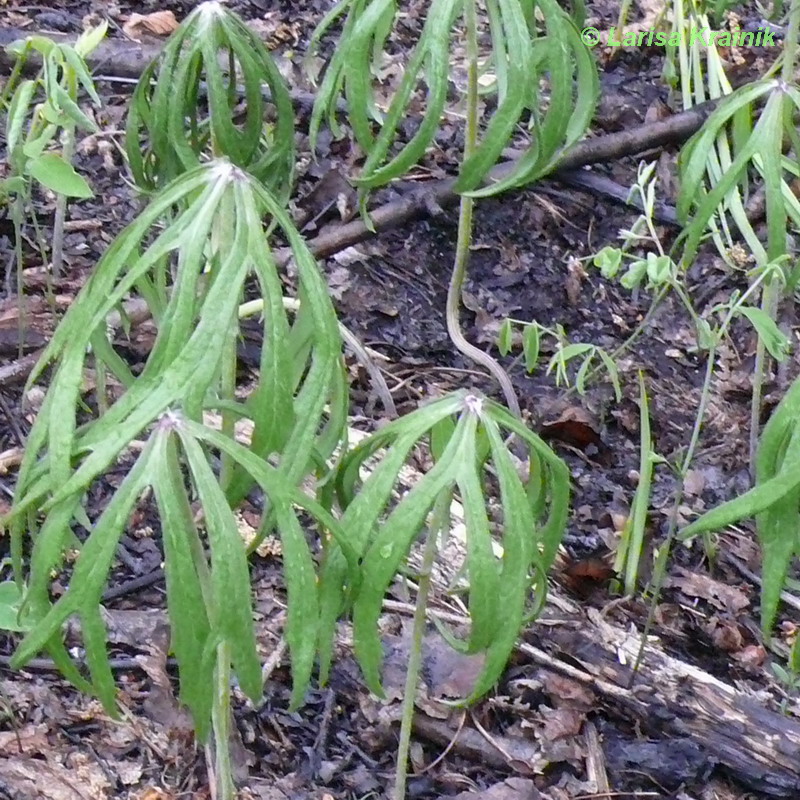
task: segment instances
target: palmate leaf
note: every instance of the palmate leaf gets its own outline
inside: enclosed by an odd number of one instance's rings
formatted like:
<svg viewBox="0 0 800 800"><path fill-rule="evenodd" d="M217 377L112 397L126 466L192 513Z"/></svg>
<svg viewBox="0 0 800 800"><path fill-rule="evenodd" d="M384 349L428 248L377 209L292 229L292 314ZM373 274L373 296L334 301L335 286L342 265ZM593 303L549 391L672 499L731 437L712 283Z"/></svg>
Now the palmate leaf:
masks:
<svg viewBox="0 0 800 800"><path fill-rule="evenodd" d="M284 212L267 191L224 162L216 162L193 171L164 191L112 246L62 322L31 379L51 360L58 360L58 368L30 438L18 485L18 503L31 503L24 497L41 476L45 464L53 483L52 504L90 482L113 461L122 448L169 407L189 402L195 409L190 415L198 419L203 397L216 380L230 327L236 320L241 287L251 270L260 277L264 291L281 291L265 236L262 215L268 215L282 228L294 252L302 291L309 359L299 383L276 374L275 369L301 366L284 354L263 375L269 386L295 386L295 419L290 438L284 432L277 444L293 442L285 452L286 467L299 481L309 468L327 402L336 404L337 425L342 425L343 413L337 406L345 403L334 377L341 368L341 340L329 296L312 256ZM78 406L85 353L98 331L104 331L106 317L143 277L164 268L163 257L180 250L180 269L161 319L155 345L141 375L80 440L86 456L73 474L72 461L76 456L75 410ZM256 445L265 457L277 443L258 438L282 424L280 414L292 413L286 389L280 396L283 408L258 403L258 397L270 397L257 389L252 415L256 425ZM195 199L150 246L139 251L153 224L189 195ZM278 304L273 302L264 323L270 346L287 327L275 319ZM214 251L214 231L221 228L231 233ZM45 449L45 459L34 471L34 465ZM105 364L114 372L116 361ZM34 496L41 497L41 485Z"/></svg>
<svg viewBox="0 0 800 800"><path fill-rule="evenodd" d="M482 189L476 189L507 144L513 127L504 135L504 128L498 123L498 135L493 137L491 123L480 149L462 167L455 189L477 197L491 196L529 183L552 171L567 149L582 137L592 118L599 93L599 86L596 67L591 55L582 41L573 21L554 0L536 0L545 22L546 35L540 39L517 40L514 49L509 45L508 56L514 66L521 64L519 53L530 51L527 71L515 76L521 88L535 85L539 75L548 74L550 82L549 104L542 121L533 127L531 143L509 176ZM499 6L505 10L505 18L513 24L518 12L518 3L503 3ZM525 106L538 116L539 110L533 103L535 97L526 99Z"/></svg>
<svg viewBox="0 0 800 800"><path fill-rule="evenodd" d="M540 579L553 559L564 530L569 506L569 472L547 446L503 407L461 391L423 407L402 419L394 421L346 455L337 478L339 498L344 510L341 522L362 561L358 584L350 587L349 604L342 589L344 564L332 548L322 573L321 593L332 605L323 612L323 635L331 637L333 621L325 622L325 614L332 618L352 605L356 654L370 689L379 694L382 647L377 625L385 592L406 558L441 493L456 489L464 512L466 531L466 568L469 579L469 605L472 627L466 650L486 652L485 667L469 699L482 695L499 677L523 622L532 570L536 575L540 596L544 589ZM435 465L392 505L398 490L398 473L412 448L428 439L435 454ZM486 510L486 469L490 464L498 477L503 515L503 558L498 562ZM530 447L532 492L523 484L507 450L501 429L514 431ZM362 467L375 458L368 477L362 480ZM320 652L328 653L323 636Z"/></svg>
<svg viewBox="0 0 800 800"><path fill-rule="evenodd" d="M116 552L118 542L136 502L144 489L150 483L153 462L161 455L163 443L156 438L144 450L95 525L83 547L76 563L68 590L57 603L41 616L20 644L12 660L16 668L22 667L41 650L60 641L62 624L74 613L80 614L83 626L86 655L92 678L92 687L109 711L115 714L114 697L114 683L105 649L105 633L98 609L108 572ZM44 527L34 545L33 564L37 559L36 549L51 547L53 535L59 535L66 525L59 531L56 526L65 519L51 518L52 533L48 535ZM38 601L34 613L40 613L43 609ZM67 508L67 523L71 517L71 509ZM41 576L41 570L33 575ZM51 562L49 555L44 561Z"/></svg>
<svg viewBox="0 0 800 800"><path fill-rule="evenodd" d="M487 5L487 18L493 46L491 56L497 78L498 105L489 116L478 146L462 166L455 190L483 196L528 182L554 168L564 149L581 137L591 119L599 90L595 65L571 19L554 0L540 0L535 4L520 0L492 0ZM384 46L388 24L398 12L393 0L356 0L338 5L314 35L315 45L337 16L348 13L336 52L328 65L312 115L311 138L314 146L324 117L336 136L342 132L335 120L336 101L342 93L346 99L349 118L355 137L368 156L356 183L365 189L381 186L402 175L418 161L435 140L447 97L453 25L469 0L432 0L421 35L405 66L403 77L384 116L376 113L372 65L376 49ZM481 189L477 188L498 159L527 110L538 117L540 102L537 84L543 76L549 75L550 93L548 108L541 123L532 126L532 143L513 174L500 183ZM427 91L425 110L416 133L393 155L389 156L417 86L422 83ZM547 35L537 37L534 4L541 11ZM379 123L377 136L373 132L375 120Z"/></svg>
<svg viewBox="0 0 800 800"><path fill-rule="evenodd" d="M285 480L295 484L323 462L340 438L347 407L338 324L327 291L313 258L275 198L228 162L213 162L189 173L159 193L143 214L114 243L63 320L32 377L33 381L48 362L57 367L30 436L9 521L14 565L20 576L29 514L45 514L31 558L27 603L34 620L48 617L51 574L70 541L70 527L88 488L169 408L181 409L187 418L199 419L208 403L226 405L233 398L220 397L221 366L237 328L241 288L249 274L258 277L266 298L265 338L279 353L264 358L266 390L257 389L248 413L255 423L254 452L249 454L257 465L276 451ZM275 502L271 508L285 542L287 573L298 612L291 613L287 636L297 660L295 704L301 699L310 674L317 637L317 623L304 628L303 603L316 597L314 569L297 520ZM155 344L141 374L133 376L106 337L106 316L145 279L162 296ZM206 658L215 642L226 641L223 628L210 613L177 630L179 659L188 664L186 698L202 732L207 715L203 697L212 663ZM102 416L77 426L84 361L92 344L95 357L118 377L126 389ZM283 315L282 290L264 227L280 226L294 251L303 309L291 327ZM227 565L219 565L215 598L203 597L209 608L231 598L221 588L235 572L240 584L245 576L233 549L229 498L209 521L209 532ZM256 692L257 665L249 652L246 621L226 611L235 624L230 650L246 691ZM175 535L196 536L186 515L186 497L165 477L156 498ZM197 602L199 590L175 564L188 548L167 535L168 580L183 590L172 596L180 609ZM108 677L95 657L101 630L88 601L84 609L93 648L87 655L94 682L108 700ZM193 448L193 478L202 488L203 502L219 505L221 491ZM82 680L56 636L46 640L47 650L74 683ZM233 460L240 490L265 480L239 453ZM354 558L343 537L334 536L350 570ZM153 229L178 209L169 226L154 233ZM174 282L163 273L176 264ZM272 302L268 294L279 292L278 302ZM277 391L281 405L272 402Z"/></svg>
<svg viewBox="0 0 800 800"><path fill-rule="evenodd" d="M197 166L205 156L224 156L262 181L282 199L289 197L294 169L294 116L288 89L264 44L236 15L217 2L206 2L199 5L177 28L156 60L145 69L135 91L129 112L126 131L127 149L132 172L138 185L148 191L163 186L182 173ZM262 83L267 83L277 119L271 132L265 122L265 104L262 92ZM242 125L234 124L233 117L244 113ZM239 84L243 84L244 102L241 108ZM199 101L201 90L206 92L207 104ZM226 63L233 72L223 71L220 63ZM143 149L142 134L147 138Z"/></svg>
<svg viewBox="0 0 800 800"><path fill-rule="evenodd" d="M38 592L33 580L25 603L31 608L25 619L33 624L14 657L20 667L42 649L47 649L68 677L99 696L110 713L114 713L114 684L108 664L105 629L100 614L100 599L117 546L135 503L149 485L154 493L162 527L172 649L178 660L181 682L181 698L191 711L201 740L208 734L210 722L214 661L207 655L220 644L227 643L240 685L253 700L261 695L261 672L255 644L248 569L243 542L202 443L229 455L252 475L276 513L283 546L283 558L289 602L286 636L291 650L294 685L292 702L295 707L303 701L313 667L319 621L315 565L294 506L304 509L335 539L347 565L346 578L351 581L358 560L340 524L312 498L305 495L282 473L233 440L170 411L161 418L141 454L98 521L94 524L77 560L68 592L52 607L46 594L34 604L31 593ZM76 612L81 618L87 664L92 678L91 686L85 683L65 651L59 635L64 622ZM53 547L53 542L65 532L74 509L69 505L82 497L80 489L54 507L34 546L33 561L42 560L40 549ZM184 461L189 467L189 485L197 496L207 535L210 564L196 525L182 471ZM44 557L44 564L53 562L53 554ZM32 574L41 578L41 569Z"/></svg>

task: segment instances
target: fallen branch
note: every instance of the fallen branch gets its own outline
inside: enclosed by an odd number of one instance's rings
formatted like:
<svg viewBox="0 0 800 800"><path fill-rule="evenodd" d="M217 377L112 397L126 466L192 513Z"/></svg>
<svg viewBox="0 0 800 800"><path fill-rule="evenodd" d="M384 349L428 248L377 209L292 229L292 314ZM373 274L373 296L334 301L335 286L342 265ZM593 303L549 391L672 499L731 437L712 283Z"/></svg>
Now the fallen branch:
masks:
<svg viewBox="0 0 800 800"><path fill-rule="evenodd" d="M614 133L580 142L563 157L556 171L548 179L558 180L561 172L568 173L570 180L574 181L573 171L589 165L602 163L683 142L697 132L716 105L710 102L661 121L641 126L636 129ZM375 232L369 229L360 218L325 232L309 242L309 246L317 258L328 257L374 235L455 204L460 196L453 191L456 179L451 178L424 184L409 191L402 197L371 209L369 213ZM517 164L515 160L496 166L488 175L487 184L499 182L515 170Z"/></svg>
<svg viewBox="0 0 800 800"><path fill-rule="evenodd" d="M548 671L558 673L589 688L608 715L634 723L638 729L656 741L690 743L684 750L695 752L706 773L717 768L751 790L776 797L797 797L800 792L800 721L768 709L755 698L695 666L668 655L655 639L648 642L634 687L628 689L642 634L608 623L597 609L590 608L587 614L551 593L547 604L559 603L529 629L526 638L536 643L520 642L517 648L522 657ZM418 733L440 743L451 741L458 752L488 751L472 729L466 726L456 734L443 723L418 714L414 721ZM529 740L504 736L502 748L525 765L532 750ZM467 617L431 608L428 615L457 626L467 625ZM388 612L413 613L411 604L388 601L383 604ZM498 766L510 766L507 759L496 753L489 763Z"/></svg>
<svg viewBox="0 0 800 800"><path fill-rule="evenodd" d="M150 61L160 53L162 48L161 44L148 45L129 40L105 39L87 59L89 66L96 72L101 72L113 77L134 80L138 78ZM4 50L7 45L32 35L43 35L58 43L74 43L76 36L50 31L35 31L23 28L0 28L0 58L0 74L7 74L14 66L16 59ZM41 65L41 58L36 54L30 54L24 72L29 73L38 70Z"/></svg>
<svg viewBox="0 0 800 800"><path fill-rule="evenodd" d="M654 642L648 642L633 689L628 689L640 644L640 634L608 623L595 608L586 614L575 614L571 620L559 613L561 624L548 626L534 635L541 636L540 648L523 642L519 648L522 653L543 666L558 671L591 687L610 709L634 721L652 737L689 738L706 756L711 766L716 765L752 790L778 797L797 797L800 792L800 722L795 718L771 711L755 698L699 668L669 655Z"/></svg>
<svg viewBox="0 0 800 800"><path fill-rule="evenodd" d="M400 185L411 188L401 198L370 208L373 231L360 218L331 228L308 242L312 254L319 259L329 257L345 249L393 228L428 215L437 215L443 209L457 203L460 196L453 191L455 177L419 185L406 182ZM684 141L699 129L714 107L714 103L707 103L661 121L642 126L634 130L615 133L582 141L562 158L559 170L550 177L557 180L560 170L569 173L574 181L574 170L596 163L601 163ZM0 384L19 381L27 376L36 362L28 358L9 367L0 376ZM125 312L129 324L136 325L149 318L149 311L143 299L136 298L125 303ZM497 166L489 173L488 182L500 181L514 170L516 162L510 161ZM280 266L287 266L291 257L290 249L276 251L276 259ZM109 317L109 324L116 329L121 326L121 318L117 312Z"/></svg>

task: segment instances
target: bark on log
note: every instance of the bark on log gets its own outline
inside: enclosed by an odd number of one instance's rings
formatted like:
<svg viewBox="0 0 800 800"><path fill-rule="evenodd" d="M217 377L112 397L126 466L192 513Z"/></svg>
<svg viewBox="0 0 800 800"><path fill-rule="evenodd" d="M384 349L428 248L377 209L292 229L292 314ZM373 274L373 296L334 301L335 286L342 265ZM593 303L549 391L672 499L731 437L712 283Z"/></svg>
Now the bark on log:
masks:
<svg viewBox="0 0 800 800"><path fill-rule="evenodd" d="M591 686L608 710L636 722L644 732L656 738L689 739L701 749L709 761L752 790L776 797L800 797L800 721L768 709L760 701L702 670L669 655L654 643L646 644L644 657L632 689L628 689L640 644L640 635L610 624L593 608L587 614L559 615L561 623L535 627L528 637L538 645L520 644L521 652L540 664Z"/></svg>

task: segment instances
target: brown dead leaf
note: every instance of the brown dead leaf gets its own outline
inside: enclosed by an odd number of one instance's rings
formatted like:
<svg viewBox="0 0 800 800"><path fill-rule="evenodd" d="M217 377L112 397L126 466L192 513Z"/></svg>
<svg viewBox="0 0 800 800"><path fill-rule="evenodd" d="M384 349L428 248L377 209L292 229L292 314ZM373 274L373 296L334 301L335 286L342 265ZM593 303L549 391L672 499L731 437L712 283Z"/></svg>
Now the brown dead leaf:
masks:
<svg viewBox="0 0 800 800"><path fill-rule="evenodd" d="M559 418L542 426L539 432L543 439L557 440L584 451L591 445L601 451L605 451L606 447L597 431L591 414L581 406L572 406L565 409Z"/></svg>
<svg viewBox="0 0 800 800"><path fill-rule="evenodd" d="M588 710L594 706L594 696L591 690L577 681L549 670L541 670L539 676L542 682L543 688L555 706L571 706L576 708Z"/></svg>
<svg viewBox="0 0 800 800"><path fill-rule="evenodd" d="M700 470L690 469L685 475L683 488L685 493L690 496L699 497L705 488L706 484L706 477Z"/></svg>
<svg viewBox="0 0 800 800"><path fill-rule="evenodd" d="M123 26L123 32L132 39L140 41L142 36L149 36L166 37L176 30L179 24L172 11L166 10L143 15L133 12Z"/></svg>
<svg viewBox="0 0 800 800"><path fill-rule="evenodd" d="M616 577L616 573L607 559L599 557L591 557L582 559L569 561L560 573L561 579L567 588L577 596L588 599L599 589L604 588L612 578Z"/></svg>
<svg viewBox="0 0 800 800"><path fill-rule="evenodd" d="M715 616L710 620L706 626L706 630L715 646L726 652L735 653L741 650L744 644L744 638L738 625L730 619L721 619Z"/></svg>
<svg viewBox="0 0 800 800"><path fill-rule="evenodd" d="M750 604L750 600L744 592L739 588L722 583L703 573L692 572L678 567L677 575L668 578L667 585L678 589L689 597L697 597L705 600L718 609L735 613L740 612Z"/></svg>
<svg viewBox="0 0 800 800"><path fill-rule="evenodd" d="M442 706L437 700L467 697L471 692L484 665L484 654L468 655L458 652L451 648L440 634L433 632L425 636L423 647L423 666L424 692L429 702L420 699L427 714L438 717L449 716L451 708ZM411 641L411 625L405 625L402 636L386 636L386 656L383 669L383 685L388 697L399 698L403 695Z"/></svg>
<svg viewBox="0 0 800 800"><path fill-rule="evenodd" d="M738 652L733 654L732 658L736 660L743 668L751 672L758 672L762 668L767 656L765 648L760 645L748 645Z"/></svg>
<svg viewBox="0 0 800 800"><path fill-rule="evenodd" d="M572 707L562 707L550 710L544 714L544 727L541 735L545 741L551 742L561 739L566 739L579 735L585 720L585 712Z"/></svg>
<svg viewBox="0 0 800 800"><path fill-rule="evenodd" d="M565 282L565 291L570 305L575 306L580 306L582 285L587 276L587 274L580 260L570 256L567 266L567 276Z"/></svg>

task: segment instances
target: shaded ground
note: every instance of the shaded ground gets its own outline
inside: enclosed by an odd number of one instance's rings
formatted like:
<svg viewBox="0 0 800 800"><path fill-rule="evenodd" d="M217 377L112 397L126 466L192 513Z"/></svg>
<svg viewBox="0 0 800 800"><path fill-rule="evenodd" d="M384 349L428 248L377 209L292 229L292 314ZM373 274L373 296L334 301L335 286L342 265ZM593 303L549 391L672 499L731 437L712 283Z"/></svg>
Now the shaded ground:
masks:
<svg viewBox="0 0 800 800"><path fill-rule="evenodd" d="M163 585L152 579L162 560L157 536L144 518L124 541L106 603L125 717L115 722L60 680L44 660L22 674L5 669L16 639L0 633L0 797L206 797L208 782L203 755L174 696L174 667L167 656ZM433 637L426 665L427 696L412 758L410 797L521 797L571 798L599 796L591 775L592 733L598 737L611 792L640 797L737 798L760 796L728 783L695 743L661 739L652 731L645 734L565 680L519 656L495 695L476 708L470 725L486 731L474 747L456 746L435 764L449 742L440 698L459 695L451 683L470 677L471 664L443 654ZM584 398L566 394L541 367L532 376L506 358L525 411L571 466L576 495L562 565L555 578L555 594L597 610L611 602L607 564L636 488L639 450L638 370L646 374L656 450L674 464L690 439L705 366L684 309L667 300L646 334L619 358L624 398L617 404L609 384L594 385ZM505 316L563 327L569 340L596 343L610 352L625 341L648 310L649 296L635 297L602 279L584 258L609 243L637 217L628 207L562 186L545 185L479 204L463 322L469 340L494 351L498 324ZM258 709L237 696L236 769L253 798L364 797L385 792L394 768L397 702L383 706L367 695L349 655L346 632L330 687L313 692L305 708L289 713L288 665L279 658ZM387 379L401 412L436 393L471 382L490 393L494 388L454 351L445 331L443 309L454 251L457 212L446 211L340 253L324 265L343 321L386 358ZM745 574L759 566L751 532L725 538L724 557L711 569L700 550L677 549L653 630L670 653L793 713L795 703L774 680L757 632L757 587ZM102 135L81 142L79 168L92 179L96 200L70 205L65 276L54 285L59 304L66 305L115 234L133 217L139 204L125 185L120 147L127 88L103 80ZM754 336L742 326L720 354L710 411L682 510L687 518L747 487L747 431ZM660 83L661 55L656 52L627 54L605 63L598 133L638 125L668 97ZM84 15L99 12L121 22L128 13L172 9L180 20L192 3L95 3L0 6L0 19L8 25L76 32ZM328 3L230 2L248 19L261 19L283 55L302 44ZM254 588L265 659L277 648L285 610L279 554L267 551L254 559ZM41 261L28 241L25 280L29 293L27 347L39 347L53 329ZM701 311L745 285L707 253L693 269L688 283ZM30 424L18 381L0 387L3 402L0 444L6 451L19 447ZM659 468L653 493L648 556L662 540L675 486L671 471ZM387 619L387 685L400 697L406 641L401 616ZM383 412L361 368L353 364L354 414L363 429L373 426ZM18 358L16 299L9 284L0 311L0 352L9 364ZM304 160L301 196L332 169L349 167L347 146L333 143L316 165ZM621 626L643 626L648 607L635 600L614 605L607 613ZM635 160L597 168L625 188L636 178ZM666 202L672 202L673 155L662 158ZM45 230L52 222L52 204L42 197L36 211ZM147 334L135 334L130 350L134 359L146 353ZM616 8L596 8L601 28L616 17ZM452 168L445 156L426 165L435 175ZM0 227L0 256L10 253L10 231ZM496 744L524 743L515 759ZM0 483L10 498L14 469ZM418 28L419 17L409 13L405 32ZM93 501L102 506L106 493L100 489ZM459 142L442 142L447 155ZM664 227L665 244L676 232ZM539 626L530 635L546 640Z"/></svg>

